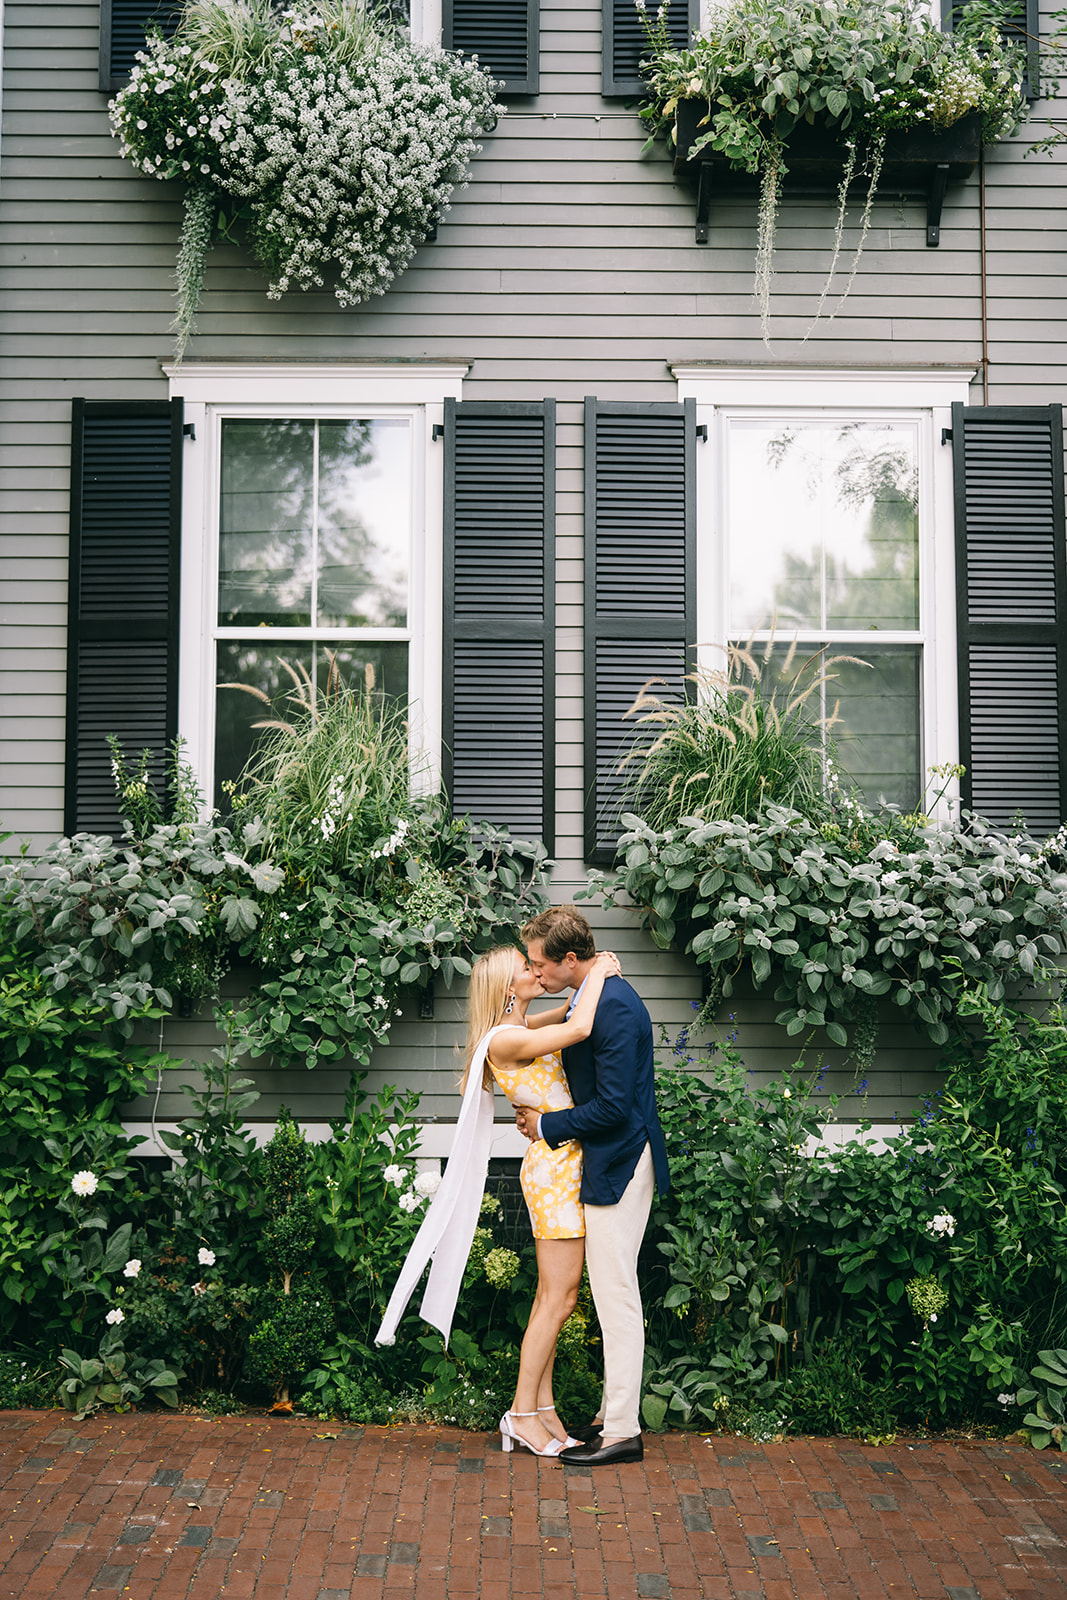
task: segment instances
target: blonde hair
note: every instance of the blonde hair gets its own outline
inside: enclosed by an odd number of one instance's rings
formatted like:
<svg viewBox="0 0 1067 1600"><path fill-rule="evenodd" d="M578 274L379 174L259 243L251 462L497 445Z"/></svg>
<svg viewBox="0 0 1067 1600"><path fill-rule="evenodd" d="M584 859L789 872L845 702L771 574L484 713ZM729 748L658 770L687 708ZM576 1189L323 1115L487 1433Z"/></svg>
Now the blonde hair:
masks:
<svg viewBox="0 0 1067 1600"><path fill-rule="evenodd" d="M462 1077L460 1085L461 1091L466 1088L472 1061L481 1040L490 1029L505 1019L505 1010L512 988L516 950L514 946L492 948L480 956L473 965L468 992L467 1009L468 1028ZM487 1059L483 1068L483 1087L491 1088L494 1080Z"/></svg>

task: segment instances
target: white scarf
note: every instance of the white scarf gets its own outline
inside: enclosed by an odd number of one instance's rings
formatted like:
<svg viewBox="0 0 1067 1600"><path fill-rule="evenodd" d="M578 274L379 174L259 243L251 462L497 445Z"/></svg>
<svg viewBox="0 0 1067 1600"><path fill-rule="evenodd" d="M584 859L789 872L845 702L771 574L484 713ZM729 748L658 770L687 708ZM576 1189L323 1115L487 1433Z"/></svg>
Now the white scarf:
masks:
<svg viewBox="0 0 1067 1600"><path fill-rule="evenodd" d="M482 1037L472 1059L452 1147L442 1181L431 1202L405 1260L374 1341L378 1345L394 1345L397 1326L429 1260L432 1264L420 1310L422 1318L441 1332L446 1345L484 1194L493 1129L493 1089L483 1087L483 1069L490 1041L497 1032L514 1024L499 1024Z"/></svg>

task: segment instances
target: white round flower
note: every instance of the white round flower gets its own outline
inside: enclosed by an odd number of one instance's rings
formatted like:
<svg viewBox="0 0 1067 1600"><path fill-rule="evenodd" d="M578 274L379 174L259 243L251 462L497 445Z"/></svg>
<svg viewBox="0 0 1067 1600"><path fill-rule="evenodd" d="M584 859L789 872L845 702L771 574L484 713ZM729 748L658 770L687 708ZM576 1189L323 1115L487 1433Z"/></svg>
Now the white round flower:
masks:
<svg viewBox="0 0 1067 1600"><path fill-rule="evenodd" d="M413 1192L410 1191L400 1196L399 1201L399 1205L402 1210L409 1213L418 1208L421 1203L419 1196Z"/></svg>
<svg viewBox="0 0 1067 1600"><path fill-rule="evenodd" d="M211 1266L215 1265L216 1259L216 1254L211 1250L203 1247L198 1250L198 1264L205 1266Z"/></svg>
<svg viewBox="0 0 1067 1600"><path fill-rule="evenodd" d="M121 1324L125 1319L123 1311L117 1307L108 1312L105 1319L108 1324L113 1326Z"/></svg>
<svg viewBox="0 0 1067 1600"><path fill-rule="evenodd" d="M441 1178L438 1172L431 1170L418 1174L413 1185L417 1195L428 1198L433 1196L439 1188L441 1183Z"/></svg>
<svg viewBox="0 0 1067 1600"><path fill-rule="evenodd" d="M386 1167L383 1172L383 1176L386 1182L398 1186L407 1181L408 1173L406 1168L394 1164Z"/></svg>
<svg viewBox="0 0 1067 1600"><path fill-rule="evenodd" d="M133 1279L137 1278L141 1270L142 1263L140 1259L136 1258L131 1258L125 1265L123 1274L126 1278Z"/></svg>
<svg viewBox="0 0 1067 1600"><path fill-rule="evenodd" d="M71 1187L74 1193L81 1196L88 1196L94 1194L98 1187L98 1180L91 1170L83 1170L76 1173L71 1181Z"/></svg>

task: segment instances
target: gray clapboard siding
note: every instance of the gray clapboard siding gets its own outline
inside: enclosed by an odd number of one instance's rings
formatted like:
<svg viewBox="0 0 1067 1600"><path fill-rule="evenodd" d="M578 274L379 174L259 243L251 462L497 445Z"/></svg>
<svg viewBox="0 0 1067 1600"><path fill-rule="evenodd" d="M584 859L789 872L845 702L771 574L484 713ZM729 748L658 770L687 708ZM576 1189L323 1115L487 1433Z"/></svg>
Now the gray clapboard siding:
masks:
<svg viewBox="0 0 1067 1600"><path fill-rule="evenodd" d="M870 237L850 303L802 343L830 257L831 201L787 194L779 221L772 352L762 345L751 295L756 210L751 198L716 199L709 247L693 244L693 200L660 151L641 157L644 132L633 113L600 97L600 26L597 1L543 3L541 18L542 94L503 119L472 164L471 181L388 296L343 312L327 292L267 303L263 273L231 247L213 251L200 326L189 360L468 359L474 364L464 392L470 399L559 399L557 741L558 897L581 886L583 481L581 397L673 400L672 360L889 363L978 361L978 181L949 187L939 251L925 249L922 204L888 194L876 199ZM62 778L54 730L63 683L70 398L163 397L181 197L175 187L136 176L121 162L96 85L97 4L51 6L8 0L5 18L5 125L0 243L0 446L11 469L0 487L0 585L23 583L38 596L0 638L0 682L13 732L0 780L0 825L32 829L39 844L60 828ZM1067 211L1061 152L1050 162L1021 159L1027 137L989 153L986 165L992 401L1042 403L1061 394L1067 367L1057 312ZM436 1020L398 1019L390 1047L377 1053L369 1085L398 1080L423 1086L425 1115L455 1115L453 1043L461 1031L461 996L439 993ZM658 1019L677 1032L700 983L690 962L655 950L632 915L592 911L604 941L616 945ZM885 1028L874 1100L844 1108L883 1120L909 1112L915 1090L930 1079L933 1055L907 1026ZM268 1117L284 1099L305 1118L338 1111L345 1071L283 1074L254 1067ZM779 1070L795 1053L772 1024L773 1002L749 994L735 1003L747 1062L759 1073ZM200 1059L214 1041L210 1018L167 1024L167 1048ZM826 1051L833 1081L847 1097L852 1079L838 1052ZM181 1101L168 1087L160 1111L180 1115Z"/></svg>

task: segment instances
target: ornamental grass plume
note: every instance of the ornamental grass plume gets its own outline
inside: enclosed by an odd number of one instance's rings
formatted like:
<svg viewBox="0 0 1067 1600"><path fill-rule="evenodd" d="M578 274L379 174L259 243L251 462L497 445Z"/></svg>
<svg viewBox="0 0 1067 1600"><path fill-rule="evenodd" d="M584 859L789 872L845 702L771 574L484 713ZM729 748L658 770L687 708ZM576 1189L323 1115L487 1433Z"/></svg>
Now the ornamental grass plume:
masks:
<svg viewBox="0 0 1067 1600"><path fill-rule="evenodd" d="M330 669L325 686L316 686L302 664L279 663L295 685L287 697L292 710L286 721L269 715L252 726L264 734L241 778L247 803L261 817L269 836L284 846L318 839L339 866L370 861L372 847L387 834L399 846L408 830L405 818L412 808L408 725L403 707L376 695L373 668L368 664L365 685L355 689L345 685L329 652ZM270 708L270 698L257 687L236 683L220 686L241 689Z"/></svg>
<svg viewBox="0 0 1067 1600"><path fill-rule="evenodd" d="M865 665L849 655L829 657L817 649L797 664L797 644L791 644L781 662L775 661L775 642L770 640L757 660L750 645L729 647L726 672L699 670L687 676L693 697L680 702L656 696L650 689L664 680L649 680L625 715L638 725L632 746L619 765L622 783L621 809L639 815L648 826L660 832L687 818L708 821L733 817L754 818L769 804L793 807L807 815L821 816L826 808L827 755L824 742L838 719L836 704L825 716L814 715L810 705L834 679L833 666L842 663Z"/></svg>

